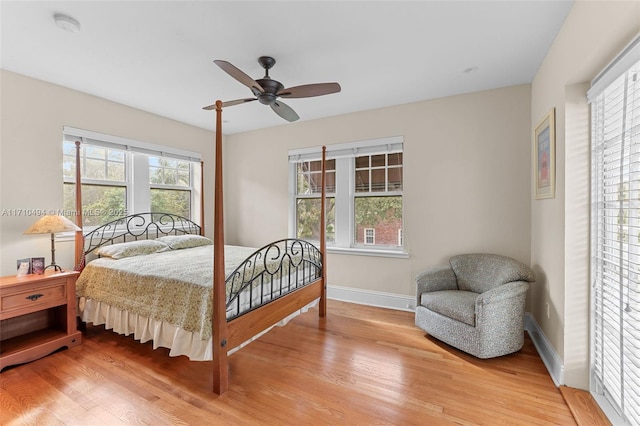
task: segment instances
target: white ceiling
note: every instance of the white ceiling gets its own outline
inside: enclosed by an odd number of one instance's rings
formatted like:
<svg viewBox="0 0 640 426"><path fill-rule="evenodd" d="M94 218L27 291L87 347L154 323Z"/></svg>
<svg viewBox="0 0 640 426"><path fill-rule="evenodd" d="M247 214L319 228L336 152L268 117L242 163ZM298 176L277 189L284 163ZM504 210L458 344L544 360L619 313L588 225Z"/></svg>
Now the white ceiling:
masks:
<svg viewBox="0 0 640 426"><path fill-rule="evenodd" d="M200 109L216 101L251 97L251 91L216 66L213 59L227 60L256 80L265 75L256 58L267 54L278 61L269 74L287 87L304 84L335 81L341 84L342 92L315 98L289 99L285 101L305 120L530 82L574 2L566 0L454 1L288 1L4 1L0 2L1 28L1 67L200 127L214 129L214 112ZM264 105L256 102L225 108L224 134L287 124ZM81 31L75 34L58 28L52 19L55 13L65 13L81 23Z"/></svg>

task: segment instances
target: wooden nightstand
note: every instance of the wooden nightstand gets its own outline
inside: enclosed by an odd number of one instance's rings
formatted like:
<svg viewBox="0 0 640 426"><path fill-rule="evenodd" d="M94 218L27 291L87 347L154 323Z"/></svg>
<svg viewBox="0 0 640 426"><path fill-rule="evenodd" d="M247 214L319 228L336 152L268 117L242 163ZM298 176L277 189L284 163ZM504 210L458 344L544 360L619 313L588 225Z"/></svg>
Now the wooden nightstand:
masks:
<svg viewBox="0 0 640 426"><path fill-rule="evenodd" d="M75 283L79 272L49 272L43 275L9 276L0 278L0 371L8 366L33 361L64 347L72 347L81 344L81 335L76 326L76 306Z"/></svg>

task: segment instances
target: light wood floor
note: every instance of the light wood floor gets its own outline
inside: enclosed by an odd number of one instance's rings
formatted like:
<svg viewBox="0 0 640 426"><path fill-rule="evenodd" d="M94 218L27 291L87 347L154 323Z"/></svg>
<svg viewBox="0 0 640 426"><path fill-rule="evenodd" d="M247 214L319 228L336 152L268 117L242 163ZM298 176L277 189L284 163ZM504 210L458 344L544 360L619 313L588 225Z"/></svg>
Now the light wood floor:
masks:
<svg viewBox="0 0 640 426"><path fill-rule="evenodd" d="M329 301L327 319L319 320L314 310L296 318L284 327L276 328L230 357L230 390L220 398L211 392L210 362L189 362L185 357L169 358L165 349L152 350L151 346L97 327L89 327L82 345L56 353L34 362L5 370L0 376L0 424L64 425L177 424L182 425L243 424L418 425L576 425L560 392L554 385L528 337L520 353L490 360L478 360L428 337L413 325L413 313L402 312Z"/></svg>

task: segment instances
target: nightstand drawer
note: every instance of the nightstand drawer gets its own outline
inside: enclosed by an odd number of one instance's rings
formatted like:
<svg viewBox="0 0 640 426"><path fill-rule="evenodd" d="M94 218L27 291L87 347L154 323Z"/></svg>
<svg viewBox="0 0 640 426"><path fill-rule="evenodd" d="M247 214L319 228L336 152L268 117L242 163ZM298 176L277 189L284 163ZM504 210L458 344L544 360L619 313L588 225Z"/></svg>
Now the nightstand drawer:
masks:
<svg viewBox="0 0 640 426"><path fill-rule="evenodd" d="M30 286L32 288L17 289L17 292L10 294L3 294L1 298L0 309L2 314L7 314L12 311L19 310L30 311L31 309L38 310L44 305L51 306L61 305L67 303L66 284L66 279L52 280L46 283L46 285Z"/></svg>

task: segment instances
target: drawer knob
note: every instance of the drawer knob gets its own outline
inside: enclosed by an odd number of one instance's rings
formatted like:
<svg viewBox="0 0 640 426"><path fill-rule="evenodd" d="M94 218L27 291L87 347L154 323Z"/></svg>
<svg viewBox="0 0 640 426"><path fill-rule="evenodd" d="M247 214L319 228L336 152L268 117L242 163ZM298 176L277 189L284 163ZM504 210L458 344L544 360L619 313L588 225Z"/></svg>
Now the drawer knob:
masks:
<svg viewBox="0 0 640 426"><path fill-rule="evenodd" d="M26 299L28 299L32 301L35 301L44 295L42 294L32 294L34 295L27 296Z"/></svg>

